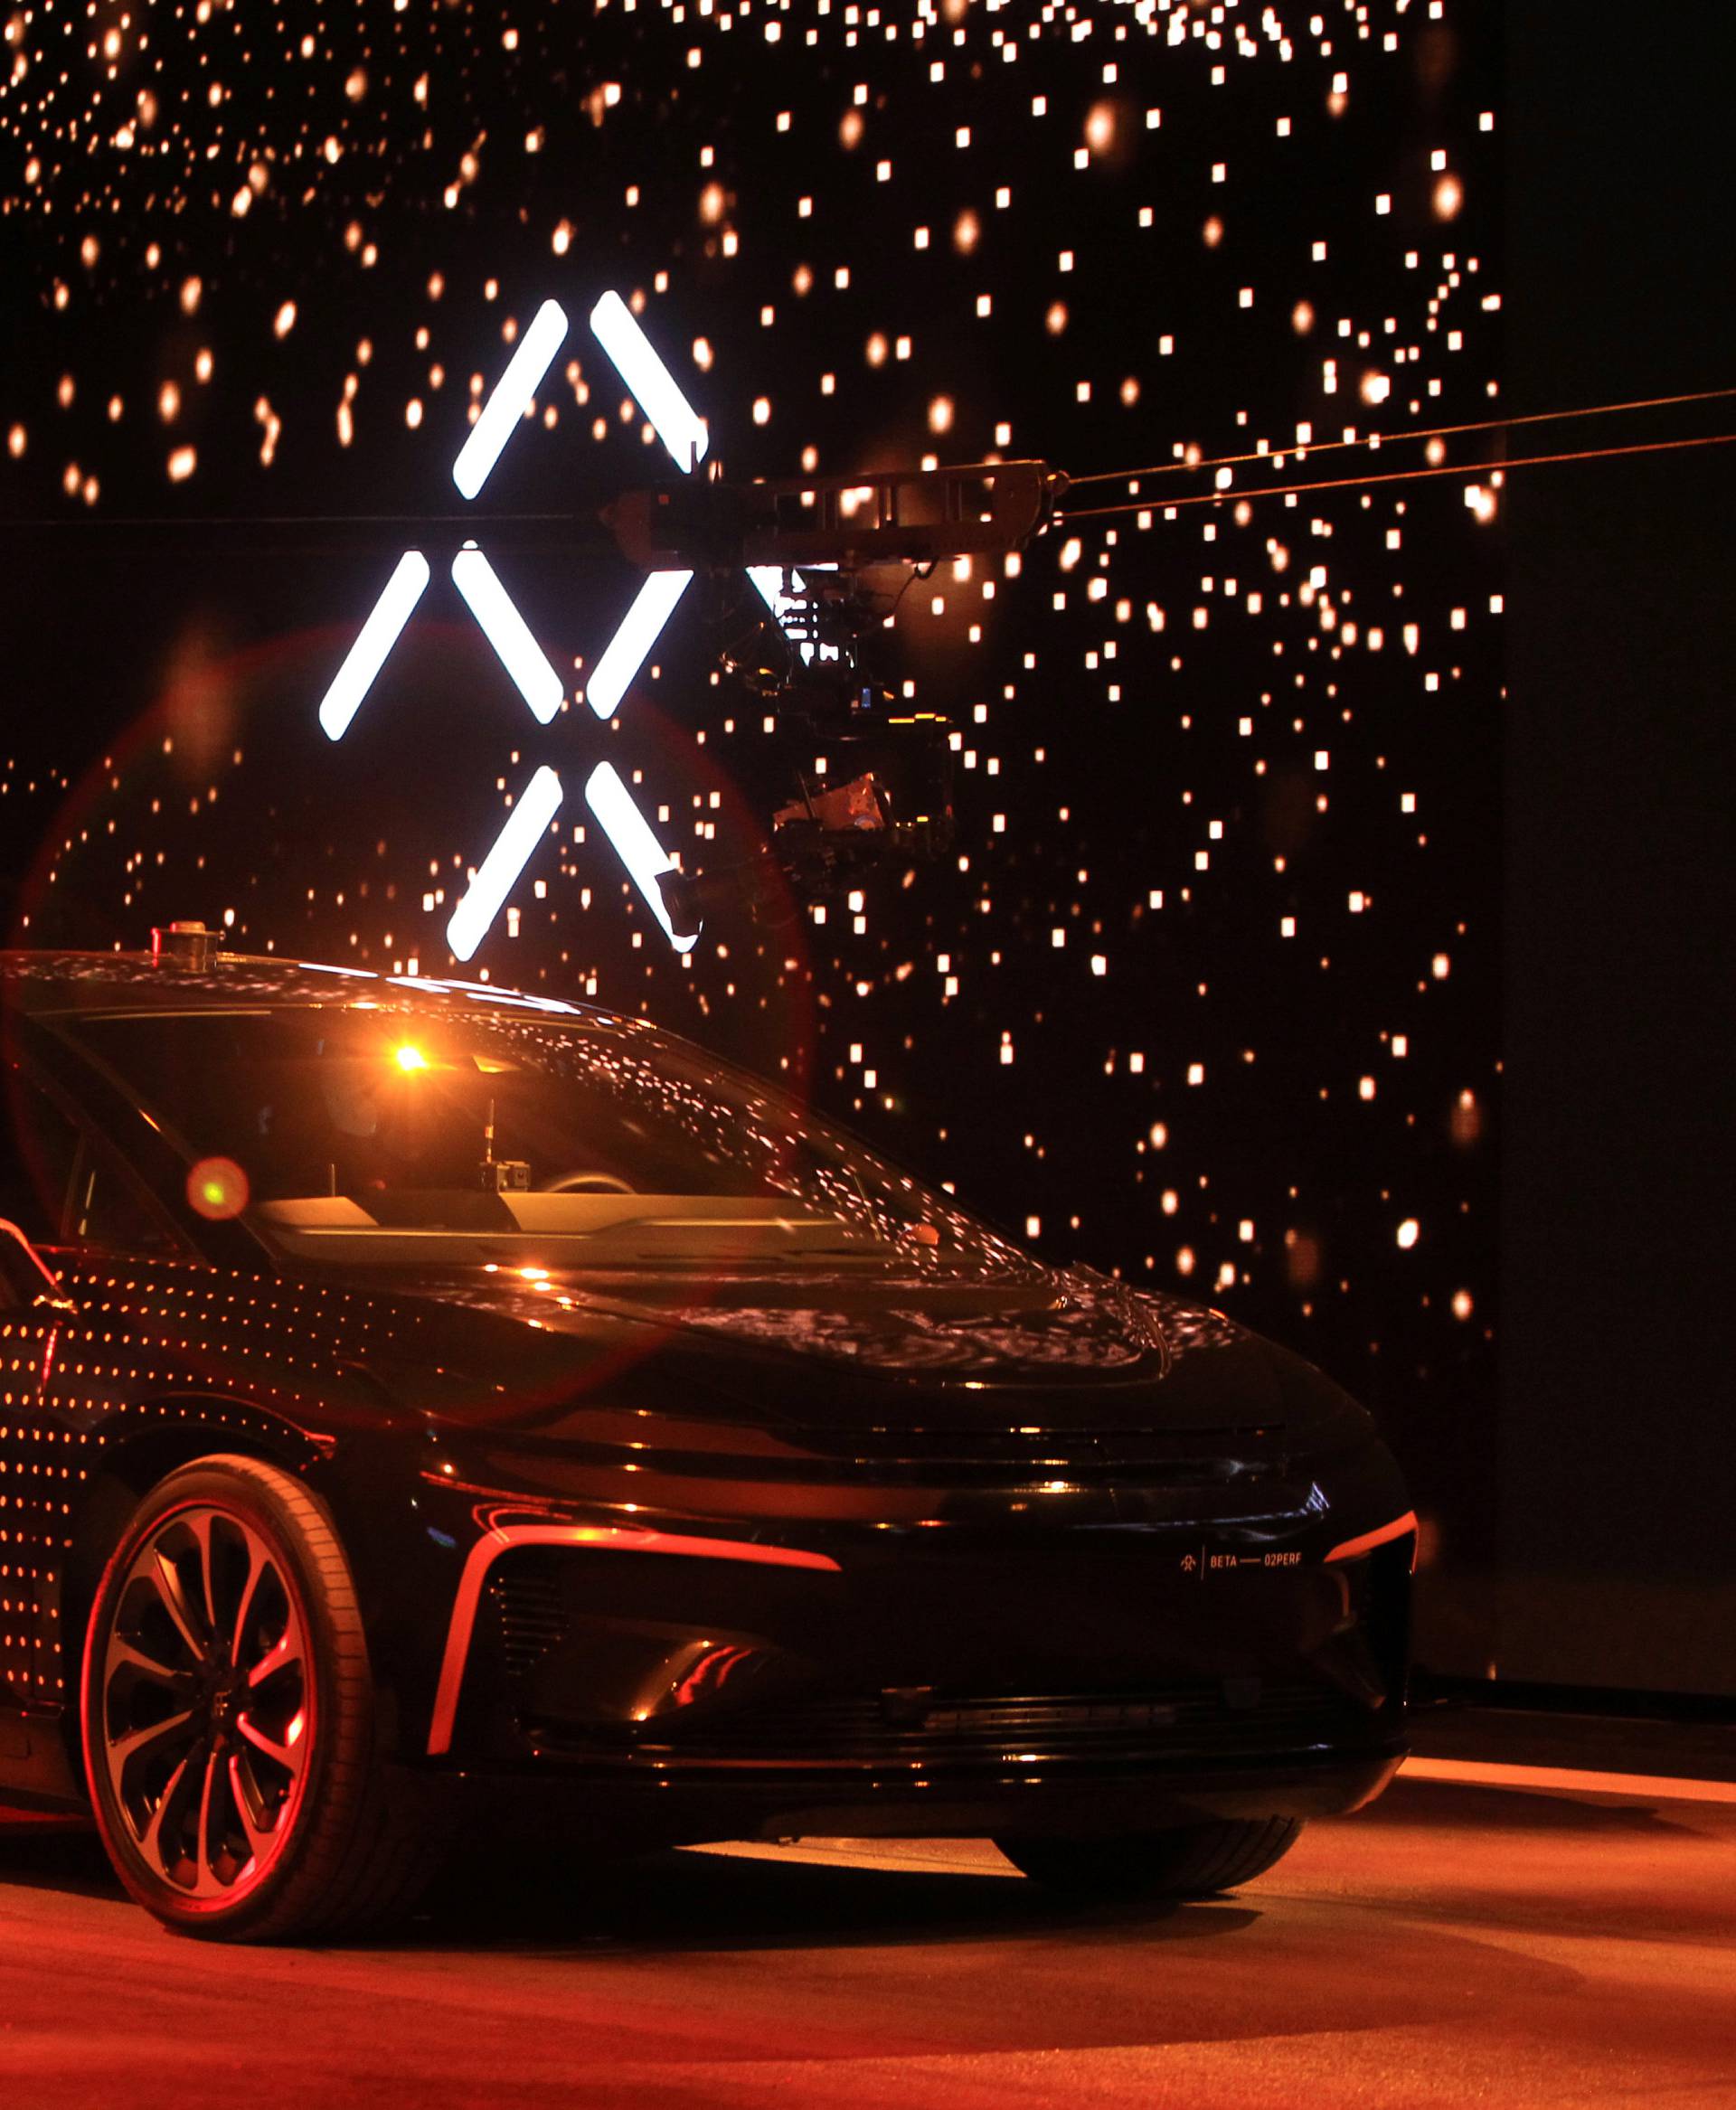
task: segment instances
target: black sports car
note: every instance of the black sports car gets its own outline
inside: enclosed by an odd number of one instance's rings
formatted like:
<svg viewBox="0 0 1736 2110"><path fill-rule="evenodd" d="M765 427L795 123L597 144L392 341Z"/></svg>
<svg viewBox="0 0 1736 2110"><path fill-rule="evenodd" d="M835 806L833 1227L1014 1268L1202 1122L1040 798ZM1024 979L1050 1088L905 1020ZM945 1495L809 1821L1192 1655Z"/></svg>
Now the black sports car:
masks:
<svg viewBox="0 0 1736 2110"><path fill-rule="evenodd" d="M1238 1884L1276 1860L1307 1814L1351 1810L1380 1791L1401 1759L1412 1518L1394 1465L1359 1408L1312 1368L1223 1318L1083 1271L1054 1272L769 1086L641 1022L500 991L219 955L195 935L146 956L0 954L8 1131L0 1189L0 1795L54 1808L89 1801L121 1880L169 1926L221 1936L275 1938L401 1909L444 1840L486 1823L580 1850L807 1833L989 1835L1030 1875L1081 1889L1189 1896Z"/></svg>

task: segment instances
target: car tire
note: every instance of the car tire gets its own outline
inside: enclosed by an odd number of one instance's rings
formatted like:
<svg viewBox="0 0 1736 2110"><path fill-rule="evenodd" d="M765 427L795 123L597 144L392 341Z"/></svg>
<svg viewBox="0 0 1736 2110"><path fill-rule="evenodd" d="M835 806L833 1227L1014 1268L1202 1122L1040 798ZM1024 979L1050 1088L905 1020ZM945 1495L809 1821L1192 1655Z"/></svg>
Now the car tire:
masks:
<svg viewBox="0 0 1736 2110"><path fill-rule="evenodd" d="M87 1780L104 1846L127 1892L173 1930L210 1938L269 1942L354 1927L404 1910L434 1871L434 1842L426 1816L392 1792L379 1750L373 1686L355 1589L339 1538L323 1504L292 1474L245 1455L212 1455L170 1474L144 1497L127 1525L98 1587L86 1634L80 1708Z"/></svg>
<svg viewBox="0 0 1736 2110"><path fill-rule="evenodd" d="M1265 1819L1217 1821L1107 1839L1072 1839L1034 1836L997 1839L995 1844L1024 1874L1060 1892L1090 1898L1146 1898L1182 1900L1203 1898L1239 1887L1267 1870L1288 1851L1302 1830L1301 1819L1275 1817Z"/></svg>

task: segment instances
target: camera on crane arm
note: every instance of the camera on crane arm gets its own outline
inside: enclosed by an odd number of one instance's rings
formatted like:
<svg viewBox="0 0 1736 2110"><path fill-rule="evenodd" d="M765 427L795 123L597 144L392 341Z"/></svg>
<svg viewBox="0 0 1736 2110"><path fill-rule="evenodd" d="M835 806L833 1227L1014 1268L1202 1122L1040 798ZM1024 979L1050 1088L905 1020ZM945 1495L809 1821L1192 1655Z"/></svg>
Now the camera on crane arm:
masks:
<svg viewBox="0 0 1736 2110"><path fill-rule="evenodd" d="M691 874L670 871L658 882L676 936L695 934L707 914L744 901L758 918L789 915L797 902L823 900L888 868L904 872L945 852L954 838L948 721L906 703L863 672L864 653L910 583L944 559L1010 551L1044 526L1066 480L1043 462L986 463L935 471L731 485L716 476L624 493L603 515L625 557L644 570L688 570L752 581L756 617L721 653L722 667L768 706L782 735L810 759L792 770L794 796L772 810L768 847L744 862Z"/></svg>

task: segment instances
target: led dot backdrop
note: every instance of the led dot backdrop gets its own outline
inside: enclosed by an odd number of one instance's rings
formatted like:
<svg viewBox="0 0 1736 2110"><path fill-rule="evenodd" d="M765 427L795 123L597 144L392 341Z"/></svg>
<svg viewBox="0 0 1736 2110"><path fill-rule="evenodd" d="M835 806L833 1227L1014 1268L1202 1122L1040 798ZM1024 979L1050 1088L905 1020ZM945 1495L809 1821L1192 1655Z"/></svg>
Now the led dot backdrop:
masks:
<svg viewBox="0 0 1736 2110"><path fill-rule="evenodd" d="M1255 5L36 5L7 17L0 86L0 220L11 338L0 378L0 511L8 521L0 806L14 925L29 943L132 945L172 916L222 920L238 946L430 975L453 970L445 928L470 873L539 768L560 770L571 794L467 972L646 1013L789 1081L1057 1260L1196 1295L1299 1346L1374 1404L1415 1477L1437 1575L1474 1576L1490 1463L1502 485L1475 470L1487 439L1438 442L1439 480L1360 482L1426 459L1401 434L1497 417L1501 288L1493 257L1500 139L1486 18L1456 0ZM788 791L763 701L718 672L721 654L750 660L762 608L740 578L690 594L609 727L584 707L582 683L637 588L631 570L486 517L590 513L601 493L669 466L582 319L606 289L628 300L739 479L1036 456L1094 483L1026 550L915 579L873 650L880 676L952 725L958 839L941 864L808 907L716 915L684 959L647 917L576 794L608 759L689 870L749 855ZM363 516L458 513L450 466L520 333L549 297L575 322L470 526L570 691L551 726L535 724L437 561L434 581L341 745L320 734L317 702L411 534ZM1482 1668L1476 1591L1433 1592L1425 1642L1442 1668Z"/></svg>

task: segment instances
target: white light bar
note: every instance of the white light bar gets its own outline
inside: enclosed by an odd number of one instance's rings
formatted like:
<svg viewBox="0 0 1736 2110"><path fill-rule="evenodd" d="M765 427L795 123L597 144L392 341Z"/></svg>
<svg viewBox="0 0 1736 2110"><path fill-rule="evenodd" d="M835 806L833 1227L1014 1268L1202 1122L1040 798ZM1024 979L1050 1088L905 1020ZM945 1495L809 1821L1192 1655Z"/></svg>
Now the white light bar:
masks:
<svg viewBox="0 0 1736 2110"><path fill-rule="evenodd" d="M668 571L649 574L586 683L587 698L597 716L610 719L646 660L693 575L693 571Z"/></svg>
<svg viewBox="0 0 1736 2110"><path fill-rule="evenodd" d="M341 740L428 585L430 575L429 563L420 551L404 553L320 703L318 715L323 729L333 742Z"/></svg>
<svg viewBox="0 0 1736 2110"><path fill-rule="evenodd" d="M762 565L747 567L747 575L781 629L788 630L788 617L794 603L792 596L784 591L785 568ZM821 659L835 659L839 655L835 647L816 645L811 639L797 643L797 649L804 664L811 664L817 651ZM793 591L798 595L804 588L804 572L793 571L789 573ZM833 563L807 565L805 570L835 570L838 567Z"/></svg>
<svg viewBox="0 0 1736 2110"><path fill-rule="evenodd" d="M562 802L562 787L558 775L546 766L539 768L515 805L447 926L448 941L455 956L467 962L479 947Z"/></svg>
<svg viewBox="0 0 1736 2110"><path fill-rule="evenodd" d="M623 781L610 765L604 763L594 770L584 787L587 803L675 951L685 953L696 943L698 933L676 937L656 881L660 874L676 869L675 861L664 852Z"/></svg>
<svg viewBox="0 0 1736 2110"><path fill-rule="evenodd" d="M785 572L783 568L772 565L747 566L748 577L764 601L769 610L781 626L788 600L783 585ZM800 573L794 572L790 574L792 586L799 585Z"/></svg>
<svg viewBox="0 0 1736 2110"><path fill-rule="evenodd" d="M482 551L468 546L453 557L451 570L453 580L533 715L546 726L559 711L565 693L561 677L546 658Z"/></svg>
<svg viewBox="0 0 1736 2110"><path fill-rule="evenodd" d="M453 480L465 500L476 498L567 335L569 319L558 303L550 298L539 308L491 393L453 465Z"/></svg>
<svg viewBox="0 0 1736 2110"><path fill-rule="evenodd" d="M610 290L600 298L590 316L590 327L682 473L692 474L708 451L708 433L629 309L618 294Z"/></svg>

